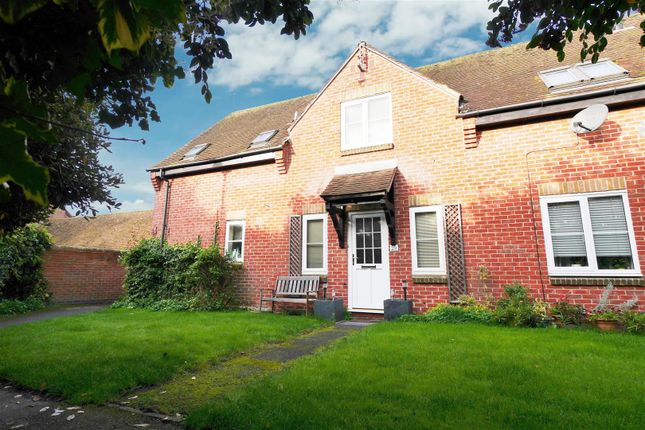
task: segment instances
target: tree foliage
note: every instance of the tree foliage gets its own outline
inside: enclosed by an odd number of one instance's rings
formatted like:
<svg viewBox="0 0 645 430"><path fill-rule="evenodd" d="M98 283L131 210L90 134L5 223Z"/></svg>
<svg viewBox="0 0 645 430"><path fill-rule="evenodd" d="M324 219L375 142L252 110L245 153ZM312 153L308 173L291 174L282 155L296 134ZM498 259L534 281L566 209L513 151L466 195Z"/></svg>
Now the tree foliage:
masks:
<svg viewBox="0 0 645 430"><path fill-rule="evenodd" d="M489 8L497 15L488 22L487 28L489 36L487 44L492 47L498 47L513 40L514 35L527 29L537 20L535 31L527 48L539 47L543 49L556 51L559 61L563 60L565 56L564 47L573 40L576 32L582 44L580 55L582 61L589 57L595 63L607 45L606 35L612 34L616 25L622 22L627 15L636 13L643 15L645 8L645 0L609 0L605 1L569 0L489 0ZM640 47L645 46L645 34L640 39ZM640 28L645 32L645 19L640 22Z"/></svg>
<svg viewBox="0 0 645 430"><path fill-rule="evenodd" d="M187 73L175 57L176 44L180 43L191 60L189 70L207 102L212 98L208 83L208 71L213 68L216 58L232 58L225 36L224 24L241 22L250 26L283 20L282 33L298 38L314 18L308 8L309 0L99 0L78 1L66 0L0 0L0 91L0 183L12 183L19 187L25 198L41 206L48 205L47 185L51 174L34 157L27 142L52 143L56 138L51 126L52 113L47 102L60 93L95 107L100 122L113 128L136 123L143 129L148 129L149 121L160 121L156 107L149 94L160 79L167 88ZM0 188L0 199L7 201L12 188Z"/></svg>
<svg viewBox="0 0 645 430"><path fill-rule="evenodd" d="M46 189L50 207L43 207L25 197L21 188L12 182L8 182L9 197L4 201L0 201L0 232L8 231L31 222L44 221L50 214L50 208L72 207L76 211L76 215L96 215L96 205L101 204L109 209L121 206L112 194L112 190L123 183L122 175L115 172L112 167L101 163L99 156L101 150L110 150L110 141L99 136L106 134L106 129L98 124L91 105L87 103L80 104L71 96L59 92L46 106L52 121L67 125L63 127L52 127L51 132L53 139L49 141L40 141L36 139L28 139L27 148L34 161L43 166L48 166L49 182Z"/></svg>

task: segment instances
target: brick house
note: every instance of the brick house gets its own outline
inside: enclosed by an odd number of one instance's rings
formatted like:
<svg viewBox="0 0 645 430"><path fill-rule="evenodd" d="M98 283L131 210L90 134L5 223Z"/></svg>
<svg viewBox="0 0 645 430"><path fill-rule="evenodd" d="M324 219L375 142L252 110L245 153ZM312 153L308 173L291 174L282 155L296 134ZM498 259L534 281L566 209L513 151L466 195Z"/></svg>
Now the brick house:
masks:
<svg viewBox="0 0 645 430"><path fill-rule="evenodd" d="M592 307L610 279L617 287L612 298L617 302L637 297L639 309L645 310L645 290L641 269L645 262L645 56L638 46L639 30L629 27L609 37L609 46L597 64L578 64L579 47L572 43L562 64L552 52L528 51L520 44L413 69L362 42L319 93L231 113L149 170L156 195L152 231L172 242L185 242L201 237L205 243L215 240L244 265L239 294L246 305L257 307L261 288L268 294L280 274L318 274L327 282L329 294L343 298L351 312L381 313L385 297L402 298L405 289L417 312L456 299L463 293L500 296L506 284L518 282L528 287L533 295L553 302L564 295L572 302ZM610 110L602 126L594 132L574 133L569 120L578 112L594 104L605 104Z"/></svg>

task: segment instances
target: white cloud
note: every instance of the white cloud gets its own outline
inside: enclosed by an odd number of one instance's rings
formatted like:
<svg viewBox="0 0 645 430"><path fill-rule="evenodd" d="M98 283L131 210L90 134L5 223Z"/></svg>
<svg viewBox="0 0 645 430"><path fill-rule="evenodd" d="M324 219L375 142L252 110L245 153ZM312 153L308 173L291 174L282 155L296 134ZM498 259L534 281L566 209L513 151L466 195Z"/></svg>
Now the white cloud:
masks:
<svg viewBox="0 0 645 430"><path fill-rule="evenodd" d="M331 76L359 41L364 40L392 56L412 56L437 60L456 56L482 49L485 38L485 24L491 16L485 0L408 1L378 0L351 1L321 0L313 2L314 25L308 30L308 34L297 41L290 37L279 35L280 24L269 24L248 28L241 24L227 26L227 37L234 59L217 62L210 81L232 89L254 84L293 85L318 90Z"/></svg>

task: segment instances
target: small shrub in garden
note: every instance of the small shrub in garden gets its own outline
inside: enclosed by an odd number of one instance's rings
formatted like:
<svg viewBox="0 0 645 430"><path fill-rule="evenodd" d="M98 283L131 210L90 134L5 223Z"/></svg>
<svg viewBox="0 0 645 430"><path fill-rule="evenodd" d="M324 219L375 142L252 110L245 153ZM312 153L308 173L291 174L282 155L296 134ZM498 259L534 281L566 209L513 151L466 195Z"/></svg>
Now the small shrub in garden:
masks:
<svg viewBox="0 0 645 430"><path fill-rule="evenodd" d="M500 324L518 327L544 327L550 325L551 319L548 314L548 305L542 301L530 298L526 290L523 286L517 284L504 287L506 297L498 300L496 309L493 313L493 320Z"/></svg>
<svg viewBox="0 0 645 430"><path fill-rule="evenodd" d="M440 304L433 308L423 315L405 315L401 317L401 321L415 322L413 321L432 322L459 323L469 322L488 323L492 320L492 311L485 306L477 303L475 299L470 296L461 296L459 305L444 304Z"/></svg>
<svg viewBox="0 0 645 430"><path fill-rule="evenodd" d="M32 296L27 298L23 300L9 299L0 299L0 315L15 315L42 309L45 305L44 301L38 298Z"/></svg>
<svg viewBox="0 0 645 430"><path fill-rule="evenodd" d="M574 325L579 326L583 324L585 320L585 310L583 306L571 304L564 300L559 300L551 309L551 313L556 317L557 317L562 325Z"/></svg>
<svg viewBox="0 0 645 430"><path fill-rule="evenodd" d="M645 334L645 312L626 311L619 315L619 321L624 327L627 332L638 334Z"/></svg>
<svg viewBox="0 0 645 430"><path fill-rule="evenodd" d="M198 242L179 245L161 244L158 238L143 240L120 256L121 262L126 268L126 276L124 284L127 295L112 306L116 307L135 308L139 307L155 310L189 311L198 310L217 310L230 308L235 305L234 285L235 275L238 269L232 263L229 257L222 254L217 246L202 248Z"/></svg>
<svg viewBox="0 0 645 430"><path fill-rule="evenodd" d="M31 224L21 228L17 229L11 233L0 237L0 299L23 300L30 298L34 298L42 302L47 299L47 287L42 270L43 256L46 250L52 247L52 237L43 226L36 224Z"/></svg>

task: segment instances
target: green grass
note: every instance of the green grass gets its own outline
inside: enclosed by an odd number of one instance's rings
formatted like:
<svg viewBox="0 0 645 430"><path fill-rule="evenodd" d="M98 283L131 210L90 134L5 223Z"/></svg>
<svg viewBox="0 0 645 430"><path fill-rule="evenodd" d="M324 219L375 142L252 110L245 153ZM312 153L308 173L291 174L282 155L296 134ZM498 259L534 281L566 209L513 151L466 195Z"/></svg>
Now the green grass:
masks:
<svg viewBox="0 0 645 430"><path fill-rule="evenodd" d="M216 361L236 352L251 349L263 343L281 341L304 331L320 327L323 323L315 319L246 312L191 313L173 312L156 312L141 310L111 309L99 312L0 329L0 377L26 387L43 390L78 403L101 403L114 398L131 388L165 382L180 371L194 368L209 361Z"/></svg>
<svg viewBox="0 0 645 430"><path fill-rule="evenodd" d="M189 426L198 428L353 429L376 428L383 429L470 428L483 429L606 428L642 428L645 418L645 337L615 334L604 334L586 330L518 329L467 324L384 323L342 340L319 354L300 360L288 369L274 374L255 384L229 394L226 400L208 404L188 417Z"/></svg>

